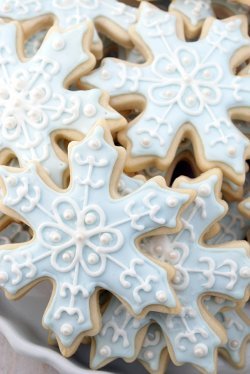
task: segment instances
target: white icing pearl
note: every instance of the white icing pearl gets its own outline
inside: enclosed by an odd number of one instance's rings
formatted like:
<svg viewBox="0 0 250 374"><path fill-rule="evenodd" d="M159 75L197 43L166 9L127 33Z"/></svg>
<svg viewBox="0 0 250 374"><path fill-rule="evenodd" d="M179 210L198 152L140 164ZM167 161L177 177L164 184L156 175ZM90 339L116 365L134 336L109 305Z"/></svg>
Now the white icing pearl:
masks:
<svg viewBox="0 0 250 374"><path fill-rule="evenodd" d="M186 104L191 107L195 105L196 101L196 100L195 96L190 95L190 97L189 95L186 99ZM189 83L188 81L187 83Z"/></svg>
<svg viewBox="0 0 250 374"><path fill-rule="evenodd" d="M63 214L63 216L65 220L69 220L73 219L73 218L75 215L74 211L71 209L66 209Z"/></svg>
<svg viewBox="0 0 250 374"><path fill-rule="evenodd" d="M7 176L5 180L8 185L8 186L13 187L15 187L17 185L17 181L16 177L12 176Z"/></svg>
<svg viewBox="0 0 250 374"><path fill-rule="evenodd" d="M83 109L84 115L87 117L91 117L95 116L97 112L96 107L92 104L86 104Z"/></svg>
<svg viewBox="0 0 250 374"><path fill-rule="evenodd" d="M237 152L237 149L234 147L232 146L228 148L227 152L230 157L235 157Z"/></svg>
<svg viewBox="0 0 250 374"><path fill-rule="evenodd" d="M23 78L17 78L13 80L13 84L16 90L20 91L24 88L27 83L27 81Z"/></svg>
<svg viewBox="0 0 250 374"><path fill-rule="evenodd" d="M40 87L41 88L36 88L32 90L31 95L33 100L38 100L42 99L45 95L45 91L44 89Z"/></svg>
<svg viewBox="0 0 250 374"><path fill-rule="evenodd" d="M164 92L164 97L168 98L166 99L171 99L174 95L172 91L171 90L167 90L165 91Z"/></svg>
<svg viewBox="0 0 250 374"><path fill-rule="evenodd" d="M96 150L100 149L101 147L101 141L97 139L91 139L88 143L88 145L91 149Z"/></svg>
<svg viewBox="0 0 250 374"><path fill-rule="evenodd" d="M150 146L151 144L151 142L149 138L148 137L144 137L146 138L143 138L141 142L142 146L146 148Z"/></svg>
<svg viewBox="0 0 250 374"><path fill-rule="evenodd" d="M15 117L13 116L9 116L3 119L3 123L4 127L10 130L16 128L17 126L17 121Z"/></svg>
<svg viewBox="0 0 250 374"><path fill-rule="evenodd" d="M187 65L186 66L190 64L191 60L189 56L184 56L182 59L182 60L183 65Z"/></svg>
<svg viewBox="0 0 250 374"><path fill-rule="evenodd" d="M101 70L101 77L106 80L110 79L111 77L110 72L104 68Z"/></svg>
<svg viewBox="0 0 250 374"><path fill-rule="evenodd" d="M146 352L145 350L144 357L146 360L152 360L154 357L154 352L149 350L147 350Z"/></svg>
<svg viewBox="0 0 250 374"><path fill-rule="evenodd" d="M201 358L207 356L208 353L208 349L207 345L203 344L204 343L201 343L197 344L194 348L194 354L196 357Z"/></svg>
<svg viewBox="0 0 250 374"><path fill-rule="evenodd" d="M61 35L54 39L53 43L52 41L52 46L54 50L58 51L62 50L65 46L65 41L64 39Z"/></svg>
<svg viewBox="0 0 250 374"><path fill-rule="evenodd" d="M97 255L97 254L92 253L92 254L89 255L87 259L87 261L90 265L94 265L94 264L98 263L99 259Z"/></svg>
<svg viewBox="0 0 250 374"><path fill-rule="evenodd" d="M207 69L205 71L204 69L203 76L205 78L211 78L211 71Z"/></svg>
<svg viewBox="0 0 250 374"><path fill-rule="evenodd" d="M88 225L91 225L95 223L97 218L95 214L93 213L88 213L85 217L85 218L84 222Z"/></svg>
<svg viewBox="0 0 250 374"><path fill-rule="evenodd" d="M0 283L4 283L8 281L8 274L4 272L0 272Z"/></svg>
<svg viewBox="0 0 250 374"><path fill-rule="evenodd" d="M61 240L61 236L58 232L54 231L56 232L52 232L50 235L50 239L52 242L56 242L55 243L60 241Z"/></svg>
<svg viewBox="0 0 250 374"><path fill-rule="evenodd" d="M108 346L106 345L102 347L99 352L100 352L100 355L104 357L108 357L111 356L111 348Z"/></svg>
<svg viewBox="0 0 250 374"><path fill-rule="evenodd" d="M38 110L32 109L34 110L30 110L27 114L30 119L36 122L42 121L41 120L41 114Z"/></svg>
<svg viewBox="0 0 250 374"><path fill-rule="evenodd" d="M111 234L107 233L105 233L101 235L100 240L103 245L106 245L110 243L112 239L112 238Z"/></svg>
<svg viewBox="0 0 250 374"><path fill-rule="evenodd" d="M73 332L73 330L74 330L72 325L68 324L63 324L60 329L60 330L62 334L62 335L66 336L70 336Z"/></svg>
<svg viewBox="0 0 250 374"><path fill-rule="evenodd" d="M244 279L250 278L250 267L242 267L240 270L240 275L242 278L246 278Z"/></svg>
<svg viewBox="0 0 250 374"><path fill-rule="evenodd" d="M156 253L156 254L161 255L163 252L163 247L159 245L154 248L154 249Z"/></svg>
<svg viewBox="0 0 250 374"><path fill-rule="evenodd" d="M211 95L211 90L209 89L205 89L202 91L204 96L206 97L210 97Z"/></svg>
<svg viewBox="0 0 250 374"><path fill-rule="evenodd" d="M3 88L5 87L0 87L0 98L3 99L8 99L9 95L7 89Z"/></svg>
<svg viewBox="0 0 250 374"><path fill-rule="evenodd" d="M73 257L73 256L72 252L67 251L69 252L65 252L62 257L63 261L67 262L71 262L71 261Z"/></svg>
<svg viewBox="0 0 250 374"><path fill-rule="evenodd" d="M238 340L230 340L232 341L228 341L230 342L228 343L231 348L233 349L237 349L239 346L240 345Z"/></svg>
<svg viewBox="0 0 250 374"><path fill-rule="evenodd" d="M10 4L6 3L2 5L2 11L6 13L11 11L11 7Z"/></svg>
<svg viewBox="0 0 250 374"><path fill-rule="evenodd" d="M157 291L156 295L156 299L160 302L163 303L167 300L167 296L165 292L163 291Z"/></svg>
<svg viewBox="0 0 250 374"><path fill-rule="evenodd" d="M166 65L165 70L167 73L171 73L175 72L176 68L173 64L170 63Z"/></svg>
<svg viewBox="0 0 250 374"><path fill-rule="evenodd" d="M173 208L177 206L178 204L178 199L174 197L169 197L166 202L167 206Z"/></svg>
<svg viewBox="0 0 250 374"><path fill-rule="evenodd" d="M199 187L198 192L199 196L204 197L208 197L211 193L211 189L209 185L207 184L203 184Z"/></svg>
<svg viewBox="0 0 250 374"><path fill-rule="evenodd" d="M177 252L175 251L171 251L169 255L170 259L173 260L177 260L178 258L179 257Z"/></svg>
<svg viewBox="0 0 250 374"><path fill-rule="evenodd" d="M85 239L85 237L83 233L81 232L77 232L75 235L75 239L78 243L82 243Z"/></svg>
<svg viewBox="0 0 250 374"><path fill-rule="evenodd" d="M174 278L173 281L175 284L179 284L181 282L181 278L180 274L177 273Z"/></svg>

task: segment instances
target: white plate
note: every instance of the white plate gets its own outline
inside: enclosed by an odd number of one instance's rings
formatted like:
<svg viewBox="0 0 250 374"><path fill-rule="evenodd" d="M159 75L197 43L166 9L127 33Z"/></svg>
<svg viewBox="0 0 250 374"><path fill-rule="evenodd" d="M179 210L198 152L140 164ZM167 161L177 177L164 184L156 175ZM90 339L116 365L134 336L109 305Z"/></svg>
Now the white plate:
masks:
<svg viewBox="0 0 250 374"><path fill-rule="evenodd" d="M55 347L50 347L47 343L47 332L42 328L41 323L43 313L48 302L51 290L50 285L44 282L31 291L31 292L19 301L8 301L0 292L0 331L6 338L15 351L22 354L48 364L54 368L61 374L77 374L92 373L105 374L110 373L129 374L133 373L142 374L146 373L144 369L139 364L127 365L122 360L118 360L107 367L105 371L92 371L88 369L88 365L89 350L87 346L81 346L76 355L70 359L66 359L60 355ZM218 374L250 374L250 348L248 354L248 367L242 370L234 370L223 361L219 360ZM187 366L178 367L171 366L168 370L168 374L196 374L197 372L193 367Z"/></svg>

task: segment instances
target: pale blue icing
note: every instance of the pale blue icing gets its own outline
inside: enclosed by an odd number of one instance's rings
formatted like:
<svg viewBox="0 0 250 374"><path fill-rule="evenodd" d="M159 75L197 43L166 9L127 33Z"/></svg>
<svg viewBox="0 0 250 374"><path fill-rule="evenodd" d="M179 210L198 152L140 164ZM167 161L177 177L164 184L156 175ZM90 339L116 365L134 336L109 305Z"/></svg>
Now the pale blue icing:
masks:
<svg viewBox="0 0 250 374"><path fill-rule="evenodd" d="M153 324L149 326L149 327L139 354L137 358L145 367L150 369L151 372L157 373L159 370L162 358L162 352L166 347L166 341L161 329L158 324Z"/></svg>
<svg viewBox="0 0 250 374"><path fill-rule="evenodd" d="M226 330L228 337L228 342L223 348L229 356L231 360L234 364L239 365L242 363L242 354L244 360L246 352L245 353L243 349L245 348L244 343L250 339L250 323L249 308L249 304L245 304L247 305L241 310L229 310L219 314L216 316L220 321L223 325Z"/></svg>
<svg viewBox="0 0 250 374"><path fill-rule="evenodd" d="M85 21L90 19L94 21L101 17L103 17L113 22L124 31L127 31L128 27L136 21L136 9L126 5L116 0L52 0L24 0L20 1L12 0L2 0L0 6L0 17L5 17L17 20L26 20L35 17L51 14L55 16L60 27L65 28L83 23ZM94 32L94 43L102 43L96 31Z"/></svg>
<svg viewBox="0 0 250 374"><path fill-rule="evenodd" d="M135 165L138 156L165 157L166 166L171 164L173 157L168 154L178 133L186 122L191 123L199 137L204 151L197 158L197 162L204 168L210 168L202 162L204 153L204 159L214 163L218 163L227 176L232 180L232 174L228 172L229 168L233 174L235 183L240 183L237 175L245 176L245 153L250 144L249 140L238 130L231 120L228 113L231 108L249 107L250 82L248 77L242 77L236 76L232 73L230 63L232 58L241 47L250 47L249 39L243 36L241 29L242 25L242 19L231 19L226 22L214 20L209 29L207 36L193 43L188 43L178 38L176 34L176 17L145 2L140 5L140 17L135 27L135 31L143 41L151 52L153 58L145 64L138 65L111 58L104 59L102 66L83 78L82 82L101 88L109 92L111 96L117 96L131 94L138 94L145 97L147 105L141 116L134 120L133 125L127 130L127 137L131 144L131 155ZM182 27L180 18L177 27Z"/></svg>
<svg viewBox="0 0 250 374"><path fill-rule="evenodd" d="M7 192L2 203L12 209L27 221L35 233L34 239L15 250L0 250L0 285L13 296L22 288L43 277L48 277L55 281L56 285L51 303L45 313L43 320L46 327L54 332L64 346L69 347L79 334L93 328L93 324L89 302L97 287L103 288L117 295L128 304L135 314L139 314L148 306L153 304L176 308L175 296L168 282L166 269L158 265L139 252L135 245L135 240L144 234L160 227L174 228L177 224L176 219L181 207L189 200L189 195L160 187L154 180L145 183L136 191L123 198L115 199L110 196L110 183L112 183L112 173L118 158L117 150L104 140L104 129L98 126L92 135L70 149L71 184L65 192L55 191L40 178L33 166L15 173L11 169L2 167L0 173L6 186Z"/></svg>
<svg viewBox="0 0 250 374"><path fill-rule="evenodd" d="M190 363L209 373L213 373L215 369L214 356L215 351L221 343L220 338L205 319L197 303L201 295L205 295L210 293L222 295L238 300L242 299L249 284L250 274L250 259L247 254L247 242L244 249L241 242L230 247L226 245L207 247L202 242L202 238L207 229L226 212L225 208L217 199L215 190L218 186L220 175L217 171L192 181L180 181L176 184L179 188L190 189L197 191L197 196L194 202L184 212L182 216L183 228L178 234L145 239L142 244L142 250L161 261L170 263L175 267L176 275L173 281L173 287L182 306L181 315L176 315L156 313L151 313L143 320L138 321L125 313L117 314L120 303L113 298L103 315L102 331L94 338L96 350L93 356L92 367L99 367L109 360L121 357L127 359L133 357L136 338L139 331L153 321L159 325L172 348L174 353L174 361L179 364ZM128 339L129 343L124 345L124 340Z"/></svg>
<svg viewBox="0 0 250 374"><path fill-rule="evenodd" d="M89 61L89 56L82 46L82 40L88 31L88 24L77 26L65 32L59 32L51 30L34 57L25 62L20 60L16 52L17 34L17 28L16 23L0 24L0 57L1 61L0 68L0 101L1 115L0 130L1 134L0 149L7 148L14 152L22 167L31 161L39 161L57 184L61 185L63 173L68 166L57 155L51 141L52 132L59 131L63 136L64 130L75 130L84 135L100 120L107 119L111 124L121 120L121 116L110 108L103 106L100 102L102 94L101 90L79 91L70 91L64 88L64 81L72 71L80 65Z"/></svg>
<svg viewBox="0 0 250 374"><path fill-rule="evenodd" d="M169 11L175 10L187 17L192 26L196 26L200 23L205 21L208 17L215 16L214 10L214 6L220 6L229 11L232 15L247 14L248 10L248 7L243 5L237 4L233 1L229 0L175 0L170 4Z"/></svg>

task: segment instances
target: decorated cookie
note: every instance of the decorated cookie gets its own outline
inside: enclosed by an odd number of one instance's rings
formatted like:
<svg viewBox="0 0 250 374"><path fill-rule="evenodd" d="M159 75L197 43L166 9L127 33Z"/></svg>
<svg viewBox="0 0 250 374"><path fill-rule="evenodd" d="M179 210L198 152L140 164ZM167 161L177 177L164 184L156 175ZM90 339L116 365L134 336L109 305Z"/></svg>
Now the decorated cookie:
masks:
<svg viewBox="0 0 250 374"><path fill-rule="evenodd" d="M247 15L249 10L248 7L236 4L234 0L173 0L170 5L169 10L173 13L177 12L177 13L182 15L186 26L186 35L191 38L197 37L203 25L203 24L207 18L213 16L213 17L217 16L220 18L230 17L230 16L243 14Z"/></svg>
<svg viewBox="0 0 250 374"><path fill-rule="evenodd" d="M119 357L131 361L135 359L142 344L149 323L156 322L161 328L166 340L171 359L178 365L186 363L191 363L207 373L213 373L215 369L216 348L226 341L221 327L212 316L207 314L206 309L201 302L201 296L208 294L219 294L238 301L248 296L246 292L250 281L250 259L248 255L249 248L246 242L235 242L211 247L203 245L203 236L212 224L226 213L226 205L218 199L221 185L221 173L216 169L192 181L185 178L178 179L175 184L179 188L189 189L197 191L197 196L195 200L182 215L183 229L175 235L146 238L141 245L143 251L153 257L173 265L176 271L173 285L182 306L181 314L174 315L158 313L150 313L143 319L138 320L128 313L118 300L113 298L104 313L102 328L99 334L93 338L91 361L93 368L98 368Z"/></svg>
<svg viewBox="0 0 250 374"><path fill-rule="evenodd" d="M231 310L226 311L217 315L216 318L220 320L226 330L228 337L228 341L225 346L221 348L221 352L229 361L233 366L239 367L243 367L245 363L246 355L246 346L250 338L250 323L249 302L243 309L239 308Z"/></svg>
<svg viewBox="0 0 250 374"><path fill-rule="evenodd" d="M51 182L43 180L33 165L26 169L11 169L3 166L0 171L6 192L3 201L2 211L25 221L34 230L34 237L32 241L20 246L15 250L0 250L0 283L8 297L15 299L22 296L29 289L43 278L49 278L54 284L53 296L43 318L43 325L55 333L60 349L64 355L69 356L75 352L84 335L91 335L97 332L99 327L98 289L103 288L115 294L126 306L130 311L139 316L147 313L148 309L175 312L179 311L179 305L168 279L174 275L171 267L152 261L138 251L135 244L136 240L158 228L162 231L179 229L181 224L177 222L177 214L187 203L191 196L190 192L167 189L163 179L159 177L143 184L141 188L125 197L119 198L116 185L124 163L124 151L120 148L115 149L108 131L98 126L93 133L82 142L70 147L69 155L71 162L71 183L66 191L56 190L50 186Z"/></svg>
<svg viewBox="0 0 250 374"><path fill-rule="evenodd" d="M44 23L48 24L49 18L62 28L66 28L75 25L81 24L85 21L90 19L94 21L98 29L111 37L115 34L118 38L120 43L127 47L132 46L128 35L127 30L136 20L136 8L128 6L116 0L53 0L24 0L20 1L12 0L3 0L0 5L0 17L22 21L31 20L31 31L36 25L33 20L34 17L43 17ZM100 54L102 46L101 40L95 31L93 51ZM30 27L28 22L28 29Z"/></svg>
<svg viewBox="0 0 250 374"><path fill-rule="evenodd" d="M57 184L62 185L62 178L67 166L67 157L56 144L58 138L67 137L74 139L82 138L98 121L106 119L113 131L120 129L126 121L108 106L108 97L98 90L85 92L81 91L69 91L66 87L72 83L83 71L87 72L93 65L95 59L87 50L90 41L91 25L86 23L81 26L74 27L65 32L60 32L56 28L52 28L43 43L41 47L34 57L24 62L18 54L19 50L18 38L21 37L21 30L17 23L0 24L0 39L2 46L0 51L1 65L0 73L1 139L0 145L1 155L1 163L7 162L11 154L15 154L21 166L25 166L31 161L38 161L46 170Z"/></svg>
<svg viewBox="0 0 250 374"><path fill-rule="evenodd" d="M245 160L249 154L249 140L235 127L229 115L229 109L236 116L242 112L244 107L249 109L249 78L236 76L232 72L234 68L248 52L250 56L250 41L247 35L247 25L244 18L235 17L222 21L211 19L205 22L202 39L191 44L183 41L183 23L174 16L147 3L142 3L140 7L140 16L135 28L131 28L131 35L137 47L147 51L147 63L138 65L110 58L104 59L102 66L83 79L81 83L105 89L113 98L113 105L120 110L124 107L139 105L143 107L142 100L146 102L143 112L134 120L126 130L120 133L119 140L128 150L127 170L137 170L155 162L160 169L167 168L173 160L179 143L184 136L191 138L194 148L197 164L203 171L215 165L220 167L227 178L238 184L243 184L245 177Z"/></svg>

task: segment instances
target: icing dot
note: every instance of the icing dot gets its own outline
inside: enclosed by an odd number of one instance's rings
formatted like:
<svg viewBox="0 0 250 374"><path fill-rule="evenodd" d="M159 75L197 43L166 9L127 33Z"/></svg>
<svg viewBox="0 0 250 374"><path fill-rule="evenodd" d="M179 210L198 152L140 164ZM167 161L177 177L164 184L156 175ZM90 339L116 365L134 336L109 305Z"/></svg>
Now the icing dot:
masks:
<svg viewBox="0 0 250 374"><path fill-rule="evenodd" d="M106 80L109 79L110 79L111 76L108 70L104 69L102 69L101 72L101 77Z"/></svg>
<svg viewBox="0 0 250 374"><path fill-rule="evenodd" d="M156 253L156 254L161 255L163 252L163 247L159 245L154 248L154 249Z"/></svg>
<svg viewBox="0 0 250 374"><path fill-rule="evenodd" d="M76 232L75 236L75 240L80 243L82 243L85 239L85 235L81 232Z"/></svg>
<svg viewBox="0 0 250 374"><path fill-rule="evenodd" d="M239 346L240 345L238 340L233 340L229 341L228 345L233 349L237 349Z"/></svg>
<svg viewBox="0 0 250 374"><path fill-rule="evenodd" d="M65 336L68 336L72 334L73 332L73 326L69 324L63 324L60 329L61 333Z"/></svg>
<svg viewBox="0 0 250 374"><path fill-rule="evenodd" d="M205 89L202 91L204 96L206 97L210 97L211 95L211 90L209 89Z"/></svg>
<svg viewBox="0 0 250 374"><path fill-rule="evenodd" d="M167 296L165 292L163 291L158 291L156 294L156 298L159 302L163 303L167 300Z"/></svg>
<svg viewBox="0 0 250 374"><path fill-rule="evenodd" d="M92 139L88 142L88 146L92 149L97 150L101 148L101 141L97 139Z"/></svg>
<svg viewBox="0 0 250 374"><path fill-rule="evenodd" d="M17 78L13 80L13 85L17 91L21 91L24 88L27 83L27 81L23 78Z"/></svg>
<svg viewBox="0 0 250 374"><path fill-rule="evenodd" d="M203 184L199 187L198 192L199 196L204 197L208 197L211 193L211 189L209 185L207 184Z"/></svg>
<svg viewBox="0 0 250 374"><path fill-rule="evenodd" d="M176 67L172 64L167 64L165 68L165 71L168 73L173 73L176 69Z"/></svg>
<svg viewBox="0 0 250 374"><path fill-rule="evenodd" d="M97 218L95 214L93 213L88 213L85 217L85 218L84 222L88 225L91 225L95 223Z"/></svg>
<svg viewBox="0 0 250 374"><path fill-rule="evenodd" d="M211 78L211 71L207 69L205 71L204 69L203 76L205 78Z"/></svg>
<svg viewBox="0 0 250 374"><path fill-rule="evenodd" d="M7 13L8 12L12 11L11 10L11 8L10 4L6 3L2 5L2 11Z"/></svg>
<svg viewBox="0 0 250 374"><path fill-rule="evenodd" d="M92 253L92 254L89 255L87 259L88 263L92 265L96 264L97 262L98 264L99 259L97 254Z"/></svg>
<svg viewBox="0 0 250 374"><path fill-rule="evenodd" d="M107 233L105 233L101 235L100 240L103 245L106 245L110 243L112 239L112 238L111 234Z"/></svg>
<svg viewBox="0 0 250 374"><path fill-rule="evenodd" d="M70 262L72 260L73 256L72 252L71 252L67 251L69 252L64 253L62 257L63 261L68 262Z"/></svg>
<svg viewBox="0 0 250 374"><path fill-rule="evenodd" d="M60 236L59 232L55 231L50 234L50 238L52 242L59 242L61 239L61 234Z"/></svg>
<svg viewBox="0 0 250 374"><path fill-rule="evenodd" d="M186 99L186 104L191 107L195 105L196 101L196 100L195 96L190 95L190 97L189 95ZM188 83L190 82L185 82Z"/></svg>
<svg viewBox="0 0 250 374"><path fill-rule="evenodd" d="M148 137L144 137L141 142L142 146L147 148L148 147L151 145L151 142L149 138Z"/></svg>
<svg viewBox="0 0 250 374"><path fill-rule="evenodd" d="M10 130L16 128L17 126L17 121L15 117L13 116L9 116L3 119L3 123L4 127Z"/></svg>
<svg viewBox="0 0 250 374"><path fill-rule="evenodd" d="M99 352L100 352L100 355L104 357L109 357L111 354L111 348L108 346L106 345L102 347Z"/></svg>
<svg viewBox="0 0 250 374"><path fill-rule="evenodd" d="M4 272L1 272L0 275L0 283L4 283L8 281L8 274Z"/></svg>
<svg viewBox="0 0 250 374"><path fill-rule="evenodd" d="M174 278L173 281L176 285L177 284L181 283L181 278L180 274L177 273Z"/></svg>
<svg viewBox="0 0 250 374"><path fill-rule="evenodd" d="M250 278L250 267L242 267L240 270L240 276L243 278Z"/></svg>
<svg viewBox="0 0 250 374"><path fill-rule="evenodd" d="M144 357L146 360L152 360L154 357L154 355L153 351L147 350L146 352L145 350Z"/></svg>
<svg viewBox="0 0 250 374"><path fill-rule="evenodd" d="M75 215L74 211L72 210L74 209L66 209L63 214L63 216L65 220L69 220L73 219L73 218Z"/></svg>
<svg viewBox="0 0 250 374"><path fill-rule="evenodd" d="M208 352L208 348L205 344L201 343L197 344L194 348L194 354L196 357L201 358L207 356Z"/></svg>
<svg viewBox="0 0 250 374"><path fill-rule="evenodd" d="M32 90L31 95L33 100L37 100L42 99L45 95L46 93L44 89L40 87L38 88L36 88Z"/></svg>
<svg viewBox="0 0 250 374"><path fill-rule="evenodd" d="M229 147L227 151L228 155L231 157L235 157L237 152L237 149L236 148L232 146L233 147Z"/></svg>
<svg viewBox="0 0 250 374"><path fill-rule="evenodd" d="M170 90L166 90L164 93L164 97L168 98L166 99L171 99L174 95L172 91Z"/></svg>
<svg viewBox="0 0 250 374"><path fill-rule="evenodd" d="M58 51L63 49L65 46L65 41L61 35L59 36L58 34L58 37L54 39L54 42L53 40L52 45L53 49Z"/></svg>
<svg viewBox="0 0 250 374"><path fill-rule="evenodd" d="M169 199L168 197L166 204L167 202L167 206L173 208L177 206L178 204L178 199L174 197L170 197Z"/></svg>
<svg viewBox="0 0 250 374"><path fill-rule="evenodd" d="M91 117L95 116L97 112L96 107L92 104L86 104L84 107L83 111L85 116L87 117Z"/></svg>
<svg viewBox="0 0 250 374"><path fill-rule="evenodd" d="M170 259L173 260L177 260L178 258L179 257L177 252L175 251L171 251L169 255Z"/></svg>
<svg viewBox="0 0 250 374"><path fill-rule="evenodd" d="M12 187L15 187L17 184L17 179L13 176L7 176L5 180L8 185Z"/></svg>
<svg viewBox="0 0 250 374"><path fill-rule="evenodd" d="M8 99L9 95L7 89L6 89L3 87L1 87L0 90L0 98L3 99Z"/></svg>
<svg viewBox="0 0 250 374"><path fill-rule="evenodd" d="M186 57L185 55L182 59L182 63L185 65L189 65L191 62L191 58L190 57L186 55Z"/></svg>
<svg viewBox="0 0 250 374"><path fill-rule="evenodd" d="M41 120L41 114L38 110L32 109L34 110L30 110L27 114L30 119L36 122L42 121Z"/></svg>

